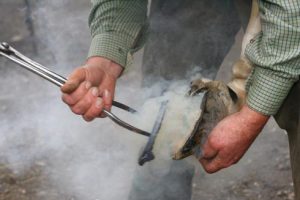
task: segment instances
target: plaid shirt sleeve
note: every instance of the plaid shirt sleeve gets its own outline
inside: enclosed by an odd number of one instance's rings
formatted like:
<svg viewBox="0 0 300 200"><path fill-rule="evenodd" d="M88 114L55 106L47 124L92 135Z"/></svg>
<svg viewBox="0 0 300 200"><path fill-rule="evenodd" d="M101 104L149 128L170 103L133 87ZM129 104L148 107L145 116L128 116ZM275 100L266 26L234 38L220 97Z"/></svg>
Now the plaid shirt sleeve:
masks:
<svg viewBox="0 0 300 200"><path fill-rule="evenodd" d="M299 79L300 71L300 0L259 0L261 20L262 32L249 43L246 49L246 55L248 58L255 66L248 80L246 88L248 92L247 103L249 107L256 111L266 115L272 115L276 114L294 83Z"/></svg>
<svg viewBox="0 0 300 200"><path fill-rule="evenodd" d="M92 0L92 9L89 18L89 24L92 36L92 40L89 52L88 57L97 56L101 56L109 59L119 64L124 67L126 66L131 55L142 46L147 30L148 25L147 22L147 8L148 0Z"/></svg>

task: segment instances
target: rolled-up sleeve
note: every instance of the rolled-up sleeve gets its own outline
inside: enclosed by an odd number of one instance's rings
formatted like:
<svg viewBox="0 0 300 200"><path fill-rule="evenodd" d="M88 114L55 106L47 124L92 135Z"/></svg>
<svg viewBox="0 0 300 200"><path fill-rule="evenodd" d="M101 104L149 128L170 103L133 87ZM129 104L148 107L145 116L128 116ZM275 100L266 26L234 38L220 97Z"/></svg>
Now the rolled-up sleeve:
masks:
<svg viewBox="0 0 300 200"><path fill-rule="evenodd" d="M247 103L249 107L256 111L266 115L272 115L276 114L289 92L294 83L299 80L300 70L300 0L259 0L262 30L262 32L248 44L245 52L247 57L255 65L253 72L248 80L247 87L248 94L247 99Z"/></svg>
<svg viewBox="0 0 300 200"><path fill-rule="evenodd" d="M88 57L99 56L107 58L125 67L127 64L129 56L141 47L146 36L148 27L147 18L147 10L148 0L92 0L92 9L89 18L89 24L92 36L92 40L89 52Z"/></svg>

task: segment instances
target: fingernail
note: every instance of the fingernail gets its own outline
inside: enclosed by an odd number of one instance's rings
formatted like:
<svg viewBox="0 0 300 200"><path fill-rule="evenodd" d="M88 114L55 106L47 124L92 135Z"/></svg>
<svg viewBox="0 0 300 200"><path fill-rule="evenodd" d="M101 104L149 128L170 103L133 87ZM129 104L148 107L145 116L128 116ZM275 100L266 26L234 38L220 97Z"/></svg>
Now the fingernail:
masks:
<svg viewBox="0 0 300 200"><path fill-rule="evenodd" d="M74 84L74 81L73 80L69 80L65 83L68 85L70 85Z"/></svg>
<svg viewBox="0 0 300 200"><path fill-rule="evenodd" d="M92 85L91 82L87 81L85 85L86 89L90 89Z"/></svg>
<svg viewBox="0 0 300 200"><path fill-rule="evenodd" d="M95 86L93 89L92 87L92 95L96 97L98 96L98 90Z"/></svg>
<svg viewBox="0 0 300 200"><path fill-rule="evenodd" d="M105 97L109 97L110 93L108 90L104 90L104 95Z"/></svg>
<svg viewBox="0 0 300 200"><path fill-rule="evenodd" d="M97 98L96 102L96 106L97 108L101 108L103 100L101 98Z"/></svg>

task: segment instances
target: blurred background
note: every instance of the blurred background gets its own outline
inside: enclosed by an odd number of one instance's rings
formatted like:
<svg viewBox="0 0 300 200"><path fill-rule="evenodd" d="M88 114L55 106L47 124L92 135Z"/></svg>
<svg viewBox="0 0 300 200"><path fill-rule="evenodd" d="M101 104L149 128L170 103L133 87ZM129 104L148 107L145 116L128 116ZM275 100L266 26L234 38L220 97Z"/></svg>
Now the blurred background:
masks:
<svg viewBox="0 0 300 200"><path fill-rule="evenodd" d="M137 160L140 150L146 143L146 139L120 128L107 119L97 120L91 123L84 122L80 117L73 115L60 99L61 94L57 87L22 69L1 56L0 61L0 192L0 200L113 200L126 199L131 189L131 184L135 171L138 167ZM85 61L91 38L87 23L90 6L90 1L74 0L54 0L50 1L24 0L0 0L0 41L6 41L27 56L39 62L60 74L67 76L74 68L81 65ZM192 195L194 200L205 199L217 200L221 199L240 200L261 199L286 200L293 199L292 184L290 169L287 136L272 119L244 157L237 165L212 175L206 174L197 164L193 184ZM143 78L142 67L143 49L134 56L134 62L130 71L119 80L115 99L133 107L142 105L144 92L141 86ZM240 42L244 31L240 30L235 36L235 43L231 48L221 65L217 78L227 81L230 73L229 68L240 53ZM112 110L122 116L127 116L117 110Z"/></svg>

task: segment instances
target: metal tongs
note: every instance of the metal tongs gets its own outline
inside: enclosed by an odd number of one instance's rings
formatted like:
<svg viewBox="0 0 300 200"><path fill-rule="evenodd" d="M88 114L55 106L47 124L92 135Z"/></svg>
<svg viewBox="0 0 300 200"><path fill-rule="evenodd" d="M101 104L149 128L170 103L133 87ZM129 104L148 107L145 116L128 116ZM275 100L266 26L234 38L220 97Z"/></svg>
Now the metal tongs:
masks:
<svg viewBox="0 0 300 200"><path fill-rule="evenodd" d="M49 81L57 86L61 87L62 86L66 83L67 79L64 77L52 71L38 63L30 59L22 54L5 42L2 42L0 46L0 55L1 55L18 64L22 67L32 72ZM149 132L139 129L125 122L112 113L104 109L103 108L103 113L109 117L112 121L126 129L145 136L150 137L151 135ZM126 105L116 101L113 101L112 104L114 106L129 112L132 113L136 113L137 111Z"/></svg>

